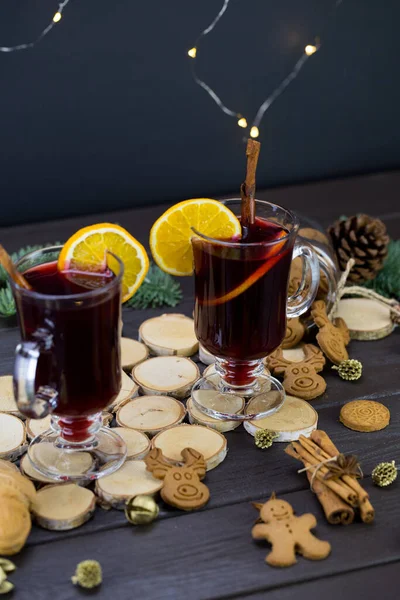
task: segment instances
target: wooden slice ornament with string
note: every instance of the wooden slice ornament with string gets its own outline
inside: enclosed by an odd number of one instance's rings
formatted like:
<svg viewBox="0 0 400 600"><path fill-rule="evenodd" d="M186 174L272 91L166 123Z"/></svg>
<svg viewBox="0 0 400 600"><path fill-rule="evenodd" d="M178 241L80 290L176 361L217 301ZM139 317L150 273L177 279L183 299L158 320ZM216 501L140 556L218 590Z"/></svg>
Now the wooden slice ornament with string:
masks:
<svg viewBox="0 0 400 600"><path fill-rule="evenodd" d="M106 409L114 413L118 410L118 408L131 399L138 395L139 391L138 385L122 370L122 379L121 388L119 393L117 397Z"/></svg>
<svg viewBox="0 0 400 600"><path fill-rule="evenodd" d="M189 394L192 387L199 377L200 373L196 364L190 358L174 356L163 356L149 359L141 363L134 368L132 372L132 377L145 395L168 395L180 399L186 398Z"/></svg>
<svg viewBox="0 0 400 600"><path fill-rule="evenodd" d="M152 441L152 447L161 449L163 454L166 459L172 462L179 462L182 460L181 453L185 448L192 448L202 454L207 465L207 470L211 470L220 464L226 456L227 452L227 442L225 437L219 432L213 429L199 425L195 425L181 424L165 430L156 435Z"/></svg>
<svg viewBox="0 0 400 600"><path fill-rule="evenodd" d="M351 298L343 298L339 301L335 315L337 317L341 317L346 323L352 339L363 340L378 340L391 334L395 326L391 318L391 314L390 307L381 303L374 299L353 297Z"/></svg>
<svg viewBox="0 0 400 600"><path fill-rule="evenodd" d="M126 427L147 433L152 436L166 428L181 423L186 414L186 410L184 406L181 402L170 396L153 395L155 396L145 395L147 396L140 396L128 402L118 410L116 417L117 423L122 427Z"/></svg>
<svg viewBox="0 0 400 600"><path fill-rule="evenodd" d="M197 352L199 345L194 330L194 320L182 314L165 314L160 316L149 319L143 322L139 329L139 339L144 342L150 350L152 354L159 356L191 356Z"/></svg>
<svg viewBox="0 0 400 600"><path fill-rule="evenodd" d="M127 371L131 371L135 365L139 363L148 358L149 352L148 348L142 343L136 340L124 337L121 337L121 363L122 369Z"/></svg>
<svg viewBox="0 0 400 600"><path fill-rule="evenodd" d="M25 426L21 419L11 414L5 413L0 413L0 458L6 460L15 461L27 450L26 437L26 433Z"/></svg>
<svg viewBox="0 0 400 600"><path fill-rule="evenodd" d="M37 524L46 529L53 530L69 530L80 526L93 516L96 504L95 495L89 490L72 483L70 484L52 485L46 486L37 492L35 501L32 507L32 512L36 520Z"/></svg>
<svg viewBox="0 0 400 600"><path fill-rule="evenodd" d="M141 460L128 460L115 472L97 480L95 487L95 492L99 499L100 506L107 509L111 507L122 510L125 508L126 501L131 498L140 495L153 495L159 491L163 485L163 481L157 479L147 470L146 463Z"/></svg>
<svg viewBox="0 0 400 600"><path fill-rule="evenodd" d="M318 414L309 402L293 396L286 395L286 399L282 407L275 413L262 419L244 422L244 426L247 432L254 436L258 430L262 430L266 429L277 433L278 437L274 439L274 442L289 442L298 440L301 435L308 437L317 428L318 420ZM245 412L252 412L251 400L245 410Z"/></svg>
<svg viewBox="0 0 400 600"><path fill-rule="evenodd" d="M151 442L145 433L126 427L115 427L112 431L116 433L124 440L127 447L127 453L126 460L141 460L147 455L151 447Z"/></svg>
<svg viewBox="0 0 400 600"><path fill-rule="evenodd" d="M18 417L22 419L24 418L20 412L14 398L13 377L9 375L5 375L0 377L0 412L5 412L13 415Z"/></svg>

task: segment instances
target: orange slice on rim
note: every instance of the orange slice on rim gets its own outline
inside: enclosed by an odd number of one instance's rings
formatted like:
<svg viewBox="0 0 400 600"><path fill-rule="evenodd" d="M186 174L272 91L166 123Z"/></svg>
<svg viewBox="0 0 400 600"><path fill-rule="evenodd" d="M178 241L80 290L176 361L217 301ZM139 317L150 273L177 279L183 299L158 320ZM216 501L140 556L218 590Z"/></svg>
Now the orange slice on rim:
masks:
<svg viewBox="0 0 400 600"><path fill-rule="evenodd" d="M64 271L72 269L80 271L98 270L107 260L107 264L113 272L112 256L107 256L107 251L111 252L120 258L124 265L124 274L122 280L122 302L126 302L138 289L146 276L149 266L149 261L146 251L142 245L122 227L108 223L100 223L80 229L65 243L58 259L58 269Z"/></svg>
<svg viewBox="0 0 400 600"><path fill-rule="evenodd" d="M182 276L191 275L193 271L193 256L191 244L191 239L194 234L192 228L203 234L215 239L225 239L241 235L241 226L239 221L229 208L217 200L202 198L183 201L171 207L154 223L150 233L150 246L154 260L161 269L173 275Z"/></svg>

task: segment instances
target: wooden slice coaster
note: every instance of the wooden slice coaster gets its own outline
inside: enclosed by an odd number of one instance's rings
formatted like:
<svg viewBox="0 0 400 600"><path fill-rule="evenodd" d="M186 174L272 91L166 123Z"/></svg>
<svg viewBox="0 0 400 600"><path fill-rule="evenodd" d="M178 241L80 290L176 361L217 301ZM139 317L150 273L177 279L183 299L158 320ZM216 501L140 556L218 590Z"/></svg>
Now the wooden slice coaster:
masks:
<svg viewBox="0 0 400 600"><path fill-rule="evenodd" d="M216 359L216 357L209 352L200 344L199 347L199 358L202 363L208 365L215 363Z"/></svg>
<svg viewBox="0 0 400 600"><path fill-rule="evenodd" d="M96 481L95 492L100 500L100 504L105 508L113 507L121 510L125 508L126 501L130 498L140 495L153 495L161 489L163 485L163 481L155 478L147 469L145 462L140 460L128 460L119 470Z"/></svg>
<svg viewBox="0 0 400 600"><path fill-rule="evenodd" d="M78 527L87 521L93 514L96 506L95 495L89 490L74 484L49 485L38 491L32 508L32 512L35 517L38 524L45 529L54 530L68 530Z"/></svg>
<svg viewBox="0 0 400 600"><path fill-rule="evenodd" d="M2 459L0 459L0 472L11 472L13 473L17 472L18 474L19 470L18 467L13 463L9 461Z"/></svg>
<svg viewBox="0 0 400 600"><path fill-rule="evenodd" d="M128 402L118 410L116 417L118 425L145 432L154 435L166 428L181 423L186 414L186 410L183 404L174 398L167 396L140 396Z"/></svg>
<svg viewBox="0 0 400 600"><path fill-rule="evenodd" d="M26 426L26 432L29 439L32 439L38 435L42 434L50 428L51 424L51 414L42 419L27 419L25 424Z"/></svg>
<svg viewBox="0 0 400 600"><path fill-rule="evenodd" d="M352 339L363 340L376 340L387 336L393 331L394 325L391 319L390 308L375 300L364 298L359 298L344 298L339 301L336 317L341 317L346 323Z"/></svg>
<svg viewBox="0 0 400 600"><path fill-rule="evenodd" d="M130 372L134 366L147 358L149 354L149 350L145 345L138 341L129 338L121 337L121 362L122 368Z"/></svg>
<svg viewBox="0 0 400 600"><path fill-rule="evenodd" d="M145 457L148 453L150 451L151 445L149 438L143 432L125 427L116 427L112 430L123 438L127 447L127 453L126 460L139 460Z"/></svg>
<svg viewBox="0 0 400 600"><path fill-rule="evenodd" d="M150 358L133 368L132 375L134 380L141 388L144 394L149 395L170 395L178 399L182 399L188 396L193 385L200 375L198 367L190 358L170 356Z"/></svg>
<svg viewBox="0 0 400 600"><path fill-rule="evenodd" d="M36 459L47 464L56 465L58 469L66 475L75 476L83 475L89 471L93 464L93 458L89 452L78 452L68 453L58 448L51 442L42 442L42 443L34 445L31 451ZM21 461L20 467L22 472L28 477L36 481L55 483L54 479L49 478L41 474L32 464L26 455Z"/></svg>
<svg viewBox="0 0 400 600"><path fill-rule="evenodd" d="M0 377L0 412L5 412L21 418L24 416L20 413L14 398L13 381L13 377L9 375Z"/></svg>
<svg viewBox="0 0 400 600"><path fill-rule="evenodd" d="M113 414L107 411L102 411L102 426L105 427L109 427L111 424L112 420L114 416Z"/></svg>
<svg viewBox="0 0 400 600"><path fill-rule="evenodd" d="M199 425L195 425L181 424L162 431L153 438L152 442L152 446L161 449L164 456L167 460L174 462L182 462L181 452L184 448L192 448L202 454L207 464L207 470L211 470L220 464L226 456L227 452L227 442L225 437L220 433L213 429Z"/></svg>
<svg viewBox="0 0 400 600"><path fill-rule="evenodd" d="M138 385L124 372L122 372L122 379L121 388L119 393L117 397L107 408L107 410L115 413L120 406L134 397L138 395L139 389Z"/></svg>
<svg viewBox="0 0 400 600"><path fill-rule="evenodd" d="M0 413L0 458L12 461L17 460L18 457L26 451L26 432L24 423L16 416L6 413Z"/></svg>
<svg viewBox="0 0 400 600"><path fill-rule="evenodd" d="M186 405L189 417L190 424L197 424L210 427L222 433L232 430L238 427L242 423L239 421L223 421L209 416L201 412L194 404L192 398L189 398ZM243 410L245 403L244 399L237 396L233 396L230 400L229 405L221 399L221 402L213 402L212 407L220 412L227 412L240 414ZM201 390L197 393L203 392L202 403L207 406L207 400L204 396L204 392L210 394L211 401L215 395L219 396L218 391L208 390Z"/></svg>
<svg viewBox="0 0 400 600"><path fill-rule="evenodd" d="M299 439L300 435L309 436L313 430L317 429L318 415L314 408L306 401L300 399L293 396L287 395L284 403L280 410L273 414L260 420L246 421L243 423L246 430L254 437L257 430L267 429L278 433L278 437L273 441L284 442L291 442ZM245 410L245 412L252 412L251 400Z"/></svg>
<svg viewBox="0 0 400 600"><path fill-rule="evenodd" d="M197 352L199 345L194 330L194 320L182 314L165 314L161 316L149 319L143 322L139 329L139 339L143 341L153 354L160 356L191 356Z"/></svg>

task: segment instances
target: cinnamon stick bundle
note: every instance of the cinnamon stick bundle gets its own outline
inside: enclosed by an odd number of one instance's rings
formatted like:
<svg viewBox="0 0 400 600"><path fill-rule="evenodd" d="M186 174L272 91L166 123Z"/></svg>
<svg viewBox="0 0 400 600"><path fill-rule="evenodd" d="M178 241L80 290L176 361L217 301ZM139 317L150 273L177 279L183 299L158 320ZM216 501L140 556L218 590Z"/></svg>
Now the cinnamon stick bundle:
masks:
<svg viewBox="0 0 400 600"><path fill-rule="evenodd" d="M300 436L299 441L291 443L285 450L287 454L302 462L307 470L307 475L310 485L317 496L325 513L327 520L332 524L350 524L354 518L354 507L359 507L360 515L363 522L370 523L374 520L374 510L369 500L368 494L354 476L343 473L335 479L325 478L330 471L328 462L324 462L338 457L340 453L327 434L320 430L314 430L310 437Z"/></svg>

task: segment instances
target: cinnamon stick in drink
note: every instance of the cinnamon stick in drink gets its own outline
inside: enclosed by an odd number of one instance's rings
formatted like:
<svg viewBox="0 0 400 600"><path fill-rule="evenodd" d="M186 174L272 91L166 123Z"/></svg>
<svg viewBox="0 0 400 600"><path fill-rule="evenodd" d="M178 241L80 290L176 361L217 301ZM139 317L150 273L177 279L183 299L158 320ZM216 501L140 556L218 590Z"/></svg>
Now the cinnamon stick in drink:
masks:
<svg viewBox="0 0 400 600"><path fill-rule="evenodd" d="M256 178L256 171L260 149L260 143L252 139L248 139L246 151L247 161L247 167L246 178L241 187L241 197L242 201L241 210L242 239L245 240L249 226L253 224L255 220L255 200Z"/></svg>

